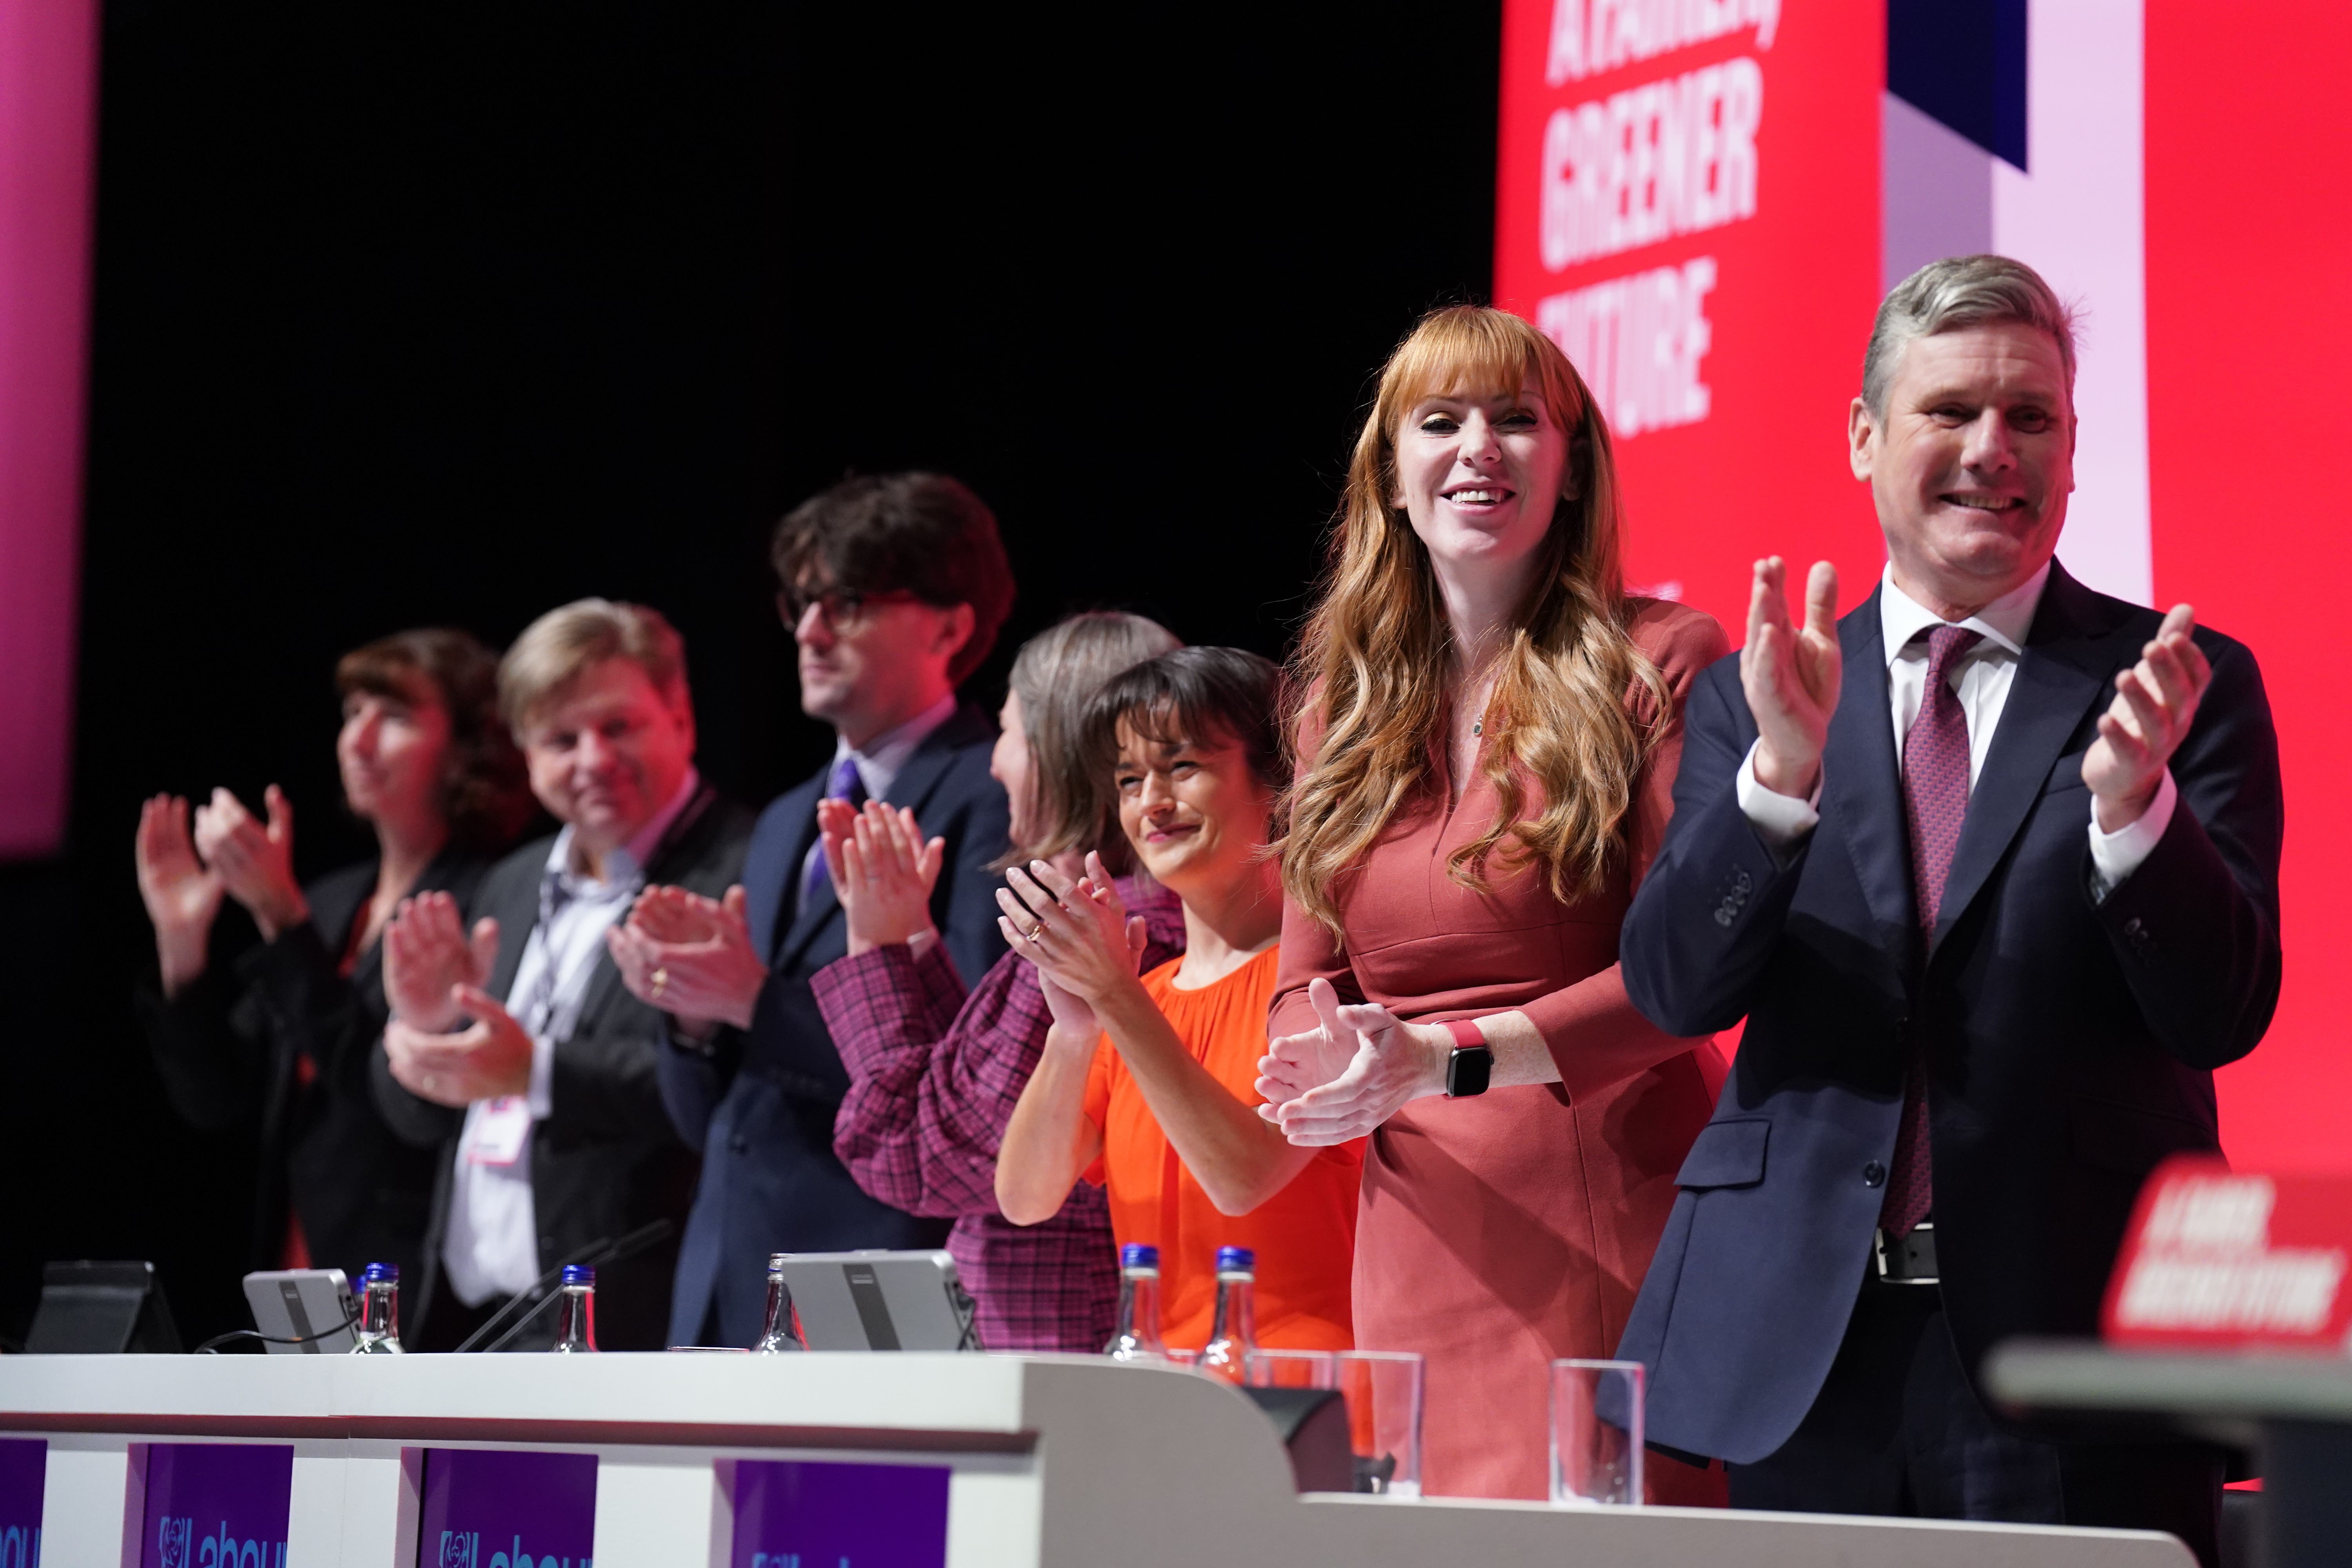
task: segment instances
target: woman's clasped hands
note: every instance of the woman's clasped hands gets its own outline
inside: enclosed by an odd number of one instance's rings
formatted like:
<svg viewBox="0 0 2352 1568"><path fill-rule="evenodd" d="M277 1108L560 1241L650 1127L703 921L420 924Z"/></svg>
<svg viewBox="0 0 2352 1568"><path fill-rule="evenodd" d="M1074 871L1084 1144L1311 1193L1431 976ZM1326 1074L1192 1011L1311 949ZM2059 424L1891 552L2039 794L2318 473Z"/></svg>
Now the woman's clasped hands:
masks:
<svg viewBox="0 0 2352 1568"><path fill-rule="evenodd" d="M1042 858L1007 872L1006 887L997 891L1000 930L1009 946L1036 966L1057 1029L1091 1046L1100 1030L1096 1010L1118 993L1141 991L1138 967L1148 940L1142 917L1130 916L1097 853L1086 856L1084 878L1074 879Z"/></svg>
<svg viewBox="0 0 2352 1568"><path fill-rule="evenodd" d="M1265 1100L1257 1113L1279 1126L1291 1143L1304 1147L1339 1144L1369 1135L1412 1100L1444 1092L1453 1037L1444 1026L1408 1024L1376 1004L1342 1004L1330 982L1318 977L1310 983L1309 996L1318 1020L1316 1028L1271 1040L1255 1088Z"/></svg>

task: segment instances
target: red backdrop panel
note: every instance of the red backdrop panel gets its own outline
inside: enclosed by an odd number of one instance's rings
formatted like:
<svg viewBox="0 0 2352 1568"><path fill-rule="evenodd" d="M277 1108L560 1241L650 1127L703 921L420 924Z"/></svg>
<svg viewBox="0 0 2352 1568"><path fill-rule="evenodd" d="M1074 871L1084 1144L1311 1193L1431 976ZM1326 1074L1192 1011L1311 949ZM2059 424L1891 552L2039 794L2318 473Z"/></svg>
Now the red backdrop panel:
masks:
<svg viewBox="0 0 2352 1568"><path fill-rule="evenodd" d="M1851 478L1844 455L1845 407L1858 386L1862 351L1878 299L1880 93L1884 77L1884 0L1813 0L1780 6L1769 39L1754 26L1554 85L1546 82L1556 10L1553 0L1507 0L1498 162L1496 302L1547 325L1544 302L1568 292L1711 258L1714 283L1701 301L1706 330L1696 375L1706 391L1705 417L1629 435L1612 405L1629 526L1628 578L1637 585L1682 584L1681 597L1722 619L1735 642L1742 640L1748 566L1761 553L1838 563L1848 604L1874 582L1885 556L1866 490ZM1545 184L1561 177L1557 151L1547 168L1547 132L1555 114L1745 58L1762 87L1754 125L1754 214L1555 268L1546 266ZM1596 248L1552 237L1551 255ZM1586 19L1628 9L1593 0ZM1569 350L1591 375L1586 352Z"/></svg>
<svg viewBox="0 0 2352 1568"><path fill-rule="evenodd" d="M2190 0L2148 0L2146 39L2146 209L2153 558L2158 602L2192 601L2204 621L2249 643L2261 659L2281 737L2289 820L2283 891L2286 988L2276 1023L2256 1054L2219 1075L2225 1147L2240 1165L2351 1165L2352 1051L2345 1049L2347 942L2352 936L2352 821L2337 798L2352 771L2344 679L2345 623L2331 595L2352 576L2352 538L2334 464L2346 445L2341 377L2352 356L2352 300L2336 276L2352 249L2352 186L2342 150L2342 79L2352 59L2352 13L2328 0L2280 0L2251 28Z"/></svg>

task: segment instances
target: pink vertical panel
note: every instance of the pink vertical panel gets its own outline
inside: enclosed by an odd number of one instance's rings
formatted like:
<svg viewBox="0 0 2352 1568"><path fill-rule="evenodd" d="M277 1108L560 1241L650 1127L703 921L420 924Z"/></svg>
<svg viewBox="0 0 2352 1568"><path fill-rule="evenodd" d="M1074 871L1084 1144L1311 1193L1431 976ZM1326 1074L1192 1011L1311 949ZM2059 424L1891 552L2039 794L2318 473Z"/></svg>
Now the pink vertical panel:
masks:
<svg viewBox="0 0 2352 1568"><path fill-rule="evenodd" d="M0 859L51 853L61 844L67 811L86 362L97 59L95 0L11 0L0 5Z"/></svg>

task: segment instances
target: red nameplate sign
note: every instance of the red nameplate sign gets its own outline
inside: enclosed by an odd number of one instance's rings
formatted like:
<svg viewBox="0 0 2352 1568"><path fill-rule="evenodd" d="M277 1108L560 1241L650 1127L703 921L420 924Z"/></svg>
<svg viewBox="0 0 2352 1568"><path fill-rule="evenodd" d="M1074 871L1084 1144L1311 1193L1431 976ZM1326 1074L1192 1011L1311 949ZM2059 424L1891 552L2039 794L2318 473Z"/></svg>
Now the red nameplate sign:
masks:
<svg viewBox="0 0 2352 1568"><path fill-rule="evenodd" d="M2138 1346L2344 1349L2352 1322L2352 1176L2288 1175L2234 1171L2216 1156L2176 1156L2160 1165L2146 1184L2108 1288L2103 1316L2104 1336L2112 1342Z"/></svg>

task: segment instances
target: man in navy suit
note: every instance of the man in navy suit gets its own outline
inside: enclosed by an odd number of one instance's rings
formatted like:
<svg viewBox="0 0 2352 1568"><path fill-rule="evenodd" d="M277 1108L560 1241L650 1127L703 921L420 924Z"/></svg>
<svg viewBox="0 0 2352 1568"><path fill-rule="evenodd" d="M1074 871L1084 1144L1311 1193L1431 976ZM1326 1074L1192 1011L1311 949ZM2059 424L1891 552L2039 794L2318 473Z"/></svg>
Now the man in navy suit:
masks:
<svg viewBox="0 0 2352 1568"><path fill-rule="evenodd" d="M1694 687L1671 829L1623 927L1622 975L1638 1008L1676 1036L1747 1026L1732 1074L1677 1179L1681 1189L1620 1351L1649 1366L1648 1436L1666 1448L1727 1459L1734 1507L2165 1528L2212 1563L2221 1468L2214 1450L2029 1433L1989 1413L1974 1379L1987 1350L2013 1334L2088 1335L2141 1179L2167 1154L2220 1147L2211 1071L2255 1047L2273 1013L2281 968L2276 885L2283 815L2274 733L2254 658L2178 606L2163 616L2079 584L2053 560L2072 486L2074 346L2069 314L2030 268L1996 257L1938 261L1898 285L1881 307L1850 421L1853 471L1870 483L1890 559L1879 588L1840 621L1834 568L1813 566L1802 626L1791 619L1778 558L1758 563L1746 647Z"/></svg>
<svg viewBox="0 0 2352 1568"><path fill-rule="evenodd" d="M775 800L760 817L746 857L743 883L717 901L681 891L651 891L611 942L630 990L671 1016L659 1081L673 1121L705 1158L674 1281L670 1343L750 1346L762 1332L766 1260L772 1252L940 1247L949 1226L887 1206L861 1191L833 1152L834 1121L849 1080L809 986L809 976L846 952L846 930L819 841L818 801L881 801L908 809L944 847L931 911L947 952L965 977L980 976L1001 956L991 863L1008 847L1008 799L988 772L996 727L984 713L958 704L955 688L983 661L1011 606L1014 585L992 513L953 479L918 473L849 479L804 503L780 522L772 545L782 616L795 637L803 710L835 728L835 758L814 777Z"/></svg>

